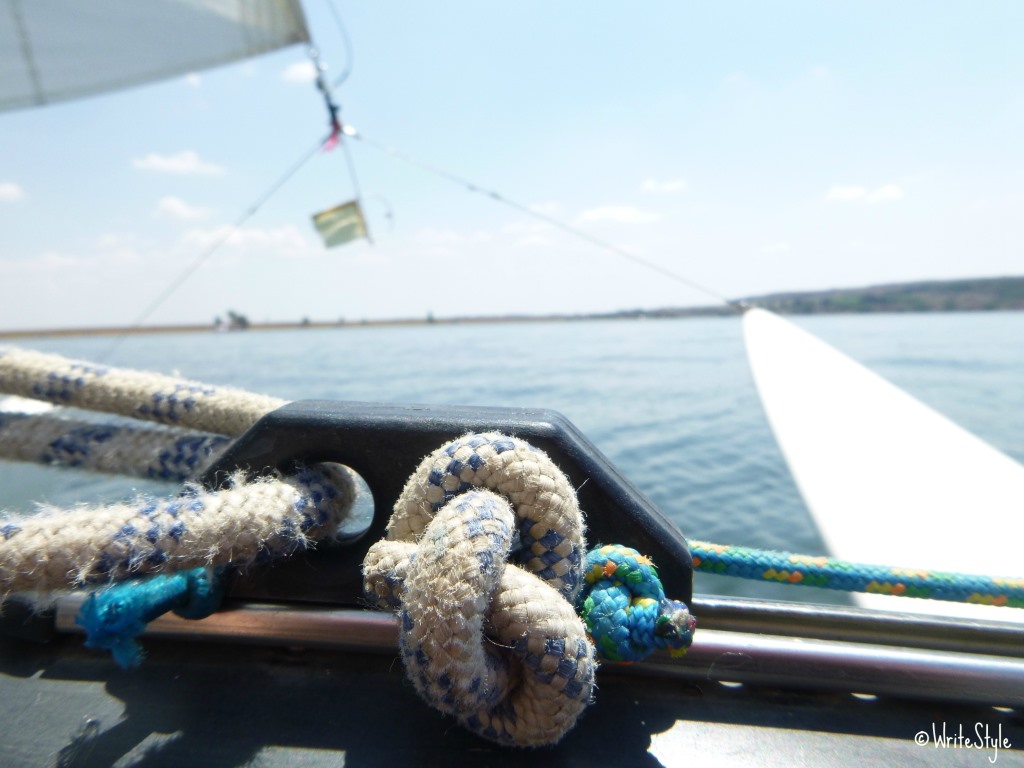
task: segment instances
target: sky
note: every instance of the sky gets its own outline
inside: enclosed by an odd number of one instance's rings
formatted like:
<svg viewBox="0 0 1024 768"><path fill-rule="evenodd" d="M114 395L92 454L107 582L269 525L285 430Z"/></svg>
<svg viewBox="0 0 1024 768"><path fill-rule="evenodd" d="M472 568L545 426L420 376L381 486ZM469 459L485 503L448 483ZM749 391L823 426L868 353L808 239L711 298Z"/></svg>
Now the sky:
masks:
<svg viewBox="0 0 1024 768"><path fill-rule="evenodd" d="M351 58L351 74L336 93L344 121L369 138L581 230L728 297L928 279L1024 274L1024 5L1012 0L981 3L776 1L728 2L398 3L334 0L352 43L346 47L325 0L303 3L319 54L334 78ZM129 325L326 133L327 115L303 45L111 94L0 114L0 330ZM715 299L362 143L349 140L373 240L325 250L311 224L311 214L351 200L356 192L341 151L317 154L145 321L149 324L207 323L233 309L255 322L594 312L714 304Z"/></svg>

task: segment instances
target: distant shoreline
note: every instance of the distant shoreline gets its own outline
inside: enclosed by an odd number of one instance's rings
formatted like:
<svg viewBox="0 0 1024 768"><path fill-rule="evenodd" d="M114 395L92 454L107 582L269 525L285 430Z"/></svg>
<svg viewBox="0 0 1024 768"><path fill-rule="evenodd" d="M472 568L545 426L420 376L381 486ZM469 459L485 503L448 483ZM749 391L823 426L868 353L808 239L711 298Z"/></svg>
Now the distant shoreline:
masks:
<svg viewBox="0 0 1024 768"><path fill-rule="evenodd" d="M0 339L119 335L171 334L180 333L208 333L316 329L332 329L398 326L470 324L490 324L520 322L538 322L598 319L590 316L509 316L501 317L444 318L427 320L413 318L351 321L347 322L327 321L251 323L244 328L219 328L211 324L187 324L158 326L33 329L10 331L0 331Z"/></svg>
<svg viewBox="0 0 1024 768"><path fill-rule="evenodd" d="M625 310L605 313L489 316L444 318L435 317L348 321L315 321L251 323L244 328L229 329L254 331L435 325L557 322L606 320L666 319L700 317L721 317L735 315L746 303L781 313L793 315L940 312L1024 311L1024 276L893 284L850 289L770 294L736 300L735 305L706 307L679 307ZM228 330L209 324L178 324L162 326L35 329L0 331L0 339L8 340L29 338L186 333L212 333Z"/></svg>

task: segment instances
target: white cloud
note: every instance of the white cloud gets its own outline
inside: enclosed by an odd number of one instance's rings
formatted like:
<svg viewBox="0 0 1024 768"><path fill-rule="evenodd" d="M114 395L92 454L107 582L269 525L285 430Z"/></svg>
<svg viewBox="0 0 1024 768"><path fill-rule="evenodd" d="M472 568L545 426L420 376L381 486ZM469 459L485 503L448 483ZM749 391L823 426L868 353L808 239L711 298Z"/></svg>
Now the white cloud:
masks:
<svg viewBox="0 0 1024 768"><path fill-rule="evenodd" d="M294 63L285 68L280 77L285 81L291 83L301 84L313 82L317 77L317 70L312 61L303 61Z"/></svg>
<svg viewBox="0 0 1024 768"><path fill-rule="evenodd" d="M253 227L239 228L225 226L203 229L196 228L185 233L180 241L182 245L197 250L206 249L224 240L224 246L228 248L243 249L247 253L260 253L292 258L308 257L321 254L324 247L304 235L294 225L287 225L275 228L257 228Z"/></svg>
<svg viewBox="0 0 1024 768"><path fill-rule="evenodd" d="M23 189L17 184L12 182L0 182L0 202L14 202L24 198L25 194Z"/></svg>
<svg viewBox="0 0 1024 768"><path fill-rule="evenodd" d="M810 77L812 81L819 82L824 82L830 80L832 75L830 68L826 66L815 66L810 71Z"/></svg>
<svg viewBox="0 0 1024 768"><path fill-rule="evenodd" d="M861 200L866 196L867 192L866 188L859 186L852 186L834 185L828 191L825 197L826 201L833 202L847 202Z"/></svg>
<svg viewBox="0 0 1024 768"><path fill-rule="evenodd" d="M905 195L903 188L895 184L886 184L871 190L863 186L847 185L833 185L825 195L825 200L829 202L862 202L872 204L894 202L902 199Z"/></svg>
<svg viewBox="0 0 1024 768"><path fill-rule="evenodd" d="M195 220L207 217L210 213L209 209L193 206L175 196L165 196L158 200L154 213L157 217L181 220Z"/></svg>
<svg viewBox="0 0 1024 768"><path fill-rule="evenodd" d="M642 187L644 191L652 192L662 194L671 194L681 192L686 190L688 185L686 181L682 179L674 179L663 181L659 181L652 178L647 178L643 183Z"/></svg>
<svg viewBox="0 0 1024 768"><path fill-rule="evenodd" d="M199 73L191 72L184 76L185 83L194 88L199 88L202 83L202 77Z"/></svg>
<svg viewBox="0 0 1024 768"><path fill-rule="evenodd" d="M724 81L727 87L738 88L744 88L752 85L753 82L746 72L739 71L730 74L725 77Z"/></svg>
<svg viewBox="0 0 1024 768"><path fill-rule="evenodd" d="M500 240L518 247L542 247L551 245L550 235L553 227L547 223L536 221L520 221L502 226L499 236Z"/></svg>
<svg viewBox="0 0 1024 768"><path fill-rule="evenodd" d="M86 250L86 258L110 266L119 266L145 263L150 255L154 253L156 249L153 243L144 239L133 233L105 233L96 238L92 249Z"/></svg>
<svg viewBox="0 0 1024 768"><path fill-rule="evenodd" d="M49 250L40 254L38 258L34 260L34 266L45 272L75 268L87 263L88 260L77 254L73 254L57 251Z"/></svg>
<svg viewBox="0 0 1024 768"><path fill-rule="evenodd" d="M539 214L551 216L556 215L562 212L563 208L562 204L556 201L544 201L544 202L533 204L529 206L530 210Z"/></svg>
<svg viewBox="0 0 1024 768"><path fill-rule="evenodd" d="M781 255L791 252L792 248L790 243L781 241L768 244L762 247L761 252L767 255Z"/></svg>
<svg viewBox="0 0 1024 768"><path fill-rule="evenodd" d="M491 245L495 240L495 233L487 230L458 230L450 228L438 228L428 227L417 230L412 236L412 242L416 248L422 251L422 255L427 258L454 258L467 252L478 251Z"/></svg>
<svg viewBox="0 0 1024 768"><path fill-rule="evenodd" d="M592 223L606 221L621 223L642 223L655 221L660 218L657 214L641 210L631 206L603 206L582 212L577 218L577 223Z"/></svg>
<svg viewBox="0 0 1024 768"><path fill-rule="evenodd" d="M225 171L221 166L203 161L195 150L184 150L175 154L167 155L161 155L157 153L150 153L142 158L137 158L132 161L135 169L177 174L204 174L209 175L220 174Z"/></svg>
<svg viewBox="0 0 1024 768"><path fill-rule="evenodd" d="M893 184L886 184L868 193L864 200L869 203L877 203L892 202L900 200L904 197L904 191L900 186Z"/></svg>

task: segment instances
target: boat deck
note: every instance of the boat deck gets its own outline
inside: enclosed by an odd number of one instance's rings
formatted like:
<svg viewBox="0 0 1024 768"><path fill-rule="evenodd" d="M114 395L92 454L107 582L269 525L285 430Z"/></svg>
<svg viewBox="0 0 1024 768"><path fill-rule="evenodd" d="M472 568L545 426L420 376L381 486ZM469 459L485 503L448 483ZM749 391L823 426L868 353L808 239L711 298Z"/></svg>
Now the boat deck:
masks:
<svg viewBox="0 0 1024 768"><path fill-rule="evenodd" d="M391 654L183 642L147 638L148 658L138 671L120 671L107 656L82 649L82 637L61 635L46 645L4 637L0 642L0 764L7 766L235 766L518 765L539 760L548 765L613 766L786 764L792 766L864 764L935 765L982 765L995 756L999 765L1024 764L1024 719L1019 712L888 698L862 699L847 693L812 692L695 682L644 672L642 667L603 667L596 701L562 743L541 753L507 750L477 738L421 703L405 678L401 663ZM987 728L991 739L1007 739L1012 748L957 749L936 747L930 741L933 726L953 737L960 731L977 743L976 727ZM929 743L919 746L914 739L921 730L929 734Z"/></svg>

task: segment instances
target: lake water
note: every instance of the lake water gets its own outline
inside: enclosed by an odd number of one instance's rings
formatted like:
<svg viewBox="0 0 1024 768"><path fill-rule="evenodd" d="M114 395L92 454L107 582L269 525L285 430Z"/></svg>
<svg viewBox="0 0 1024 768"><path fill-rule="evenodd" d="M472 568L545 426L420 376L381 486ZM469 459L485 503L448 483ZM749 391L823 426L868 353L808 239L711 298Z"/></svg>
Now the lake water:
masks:
<svg viewBox="0 0 1024 768"><path fill-rule="evenodd" d="M822 555L825 548L790 476L765 419L746 363L739 318L440 325L128 337L107 363L163 372L293 399L317 398L410 403L543 407L563 412L658 506L691 538ZM1024 455L1024 313L826 316L799 318L795 321L1021 462ZM69 470L0 463L0 508L30 512L33 500L64 504L80 500L114 499L141 485L138 481L102 479ZM698 574L697 591L842 603L844 596L820 590L760 584ZM95 360L109 347L110 338L37 339L21 346Z"/></svg>

